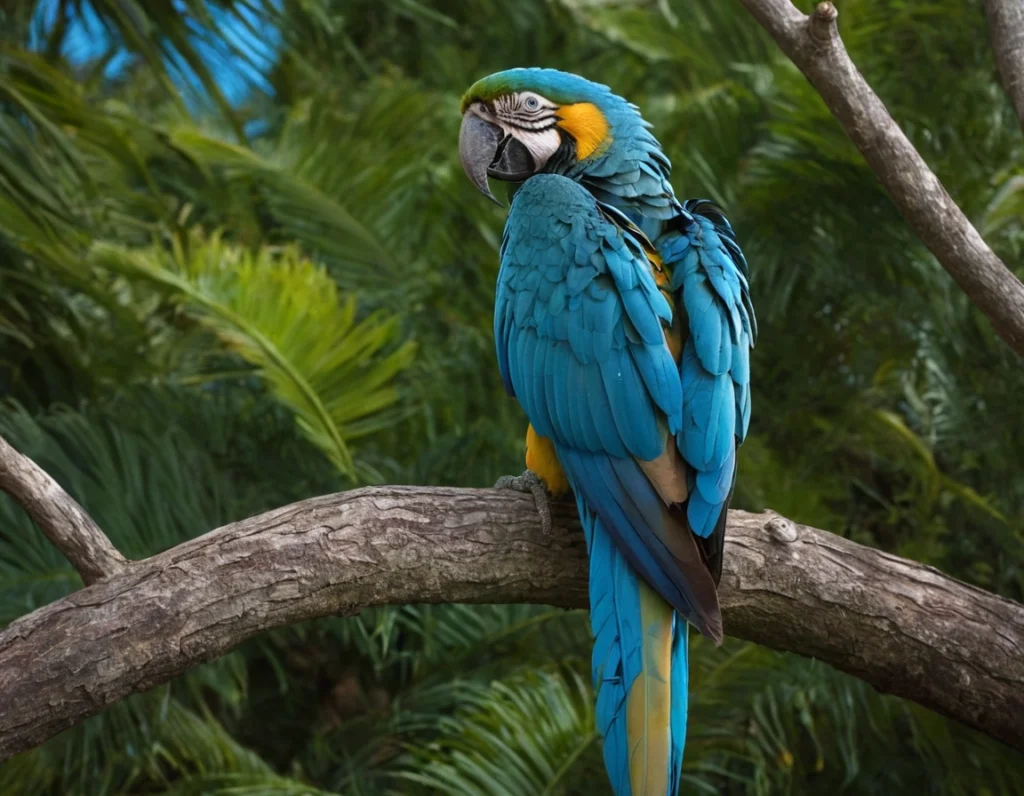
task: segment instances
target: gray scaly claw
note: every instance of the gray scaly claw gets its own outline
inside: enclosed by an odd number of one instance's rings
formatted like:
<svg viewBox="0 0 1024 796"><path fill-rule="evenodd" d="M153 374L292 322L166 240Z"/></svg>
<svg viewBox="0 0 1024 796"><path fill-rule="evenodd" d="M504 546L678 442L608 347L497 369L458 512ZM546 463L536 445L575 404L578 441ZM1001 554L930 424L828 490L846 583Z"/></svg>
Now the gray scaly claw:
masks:
<svg viewBox="0 0 1024 796"><path fill-rule="evenodd" d="M552 530L552 518L549 493L540 478L533 471L527 470L518 476L501 476L495 484L493 488L502 489L509 489L520 492L532 494L541 520L543 533L549 536Z"/></svg>

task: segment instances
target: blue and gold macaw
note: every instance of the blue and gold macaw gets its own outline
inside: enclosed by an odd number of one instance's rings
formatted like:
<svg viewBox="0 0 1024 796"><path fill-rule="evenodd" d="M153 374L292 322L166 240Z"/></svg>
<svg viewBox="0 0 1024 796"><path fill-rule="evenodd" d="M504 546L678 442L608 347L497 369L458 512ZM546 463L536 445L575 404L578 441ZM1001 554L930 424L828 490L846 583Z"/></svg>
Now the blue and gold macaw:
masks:
<svg viewBox="0 0 1024 796"><path fill-rule="evenodd" d="M591 622L595 639L592 668L606 766L617 796L672 796L678 789L687 726L687 623L720 644L723 632L716 586L721 573L726 512L736 478L736 452L747 431L750 414L749 357L757 332L744 259L727 218L707 200L678 201L669 182L670 163L636 107L603 86L561 71L531 68L506 70L478 81L464 94L459 147L463 165L472 182L492 200L487 177L510 183L512 200L501 246L494 325L499 368L507 392L517 398L528 418L526 473L498 484L533 492L548 525L547 494L574 493L589 549Z"/></svg>

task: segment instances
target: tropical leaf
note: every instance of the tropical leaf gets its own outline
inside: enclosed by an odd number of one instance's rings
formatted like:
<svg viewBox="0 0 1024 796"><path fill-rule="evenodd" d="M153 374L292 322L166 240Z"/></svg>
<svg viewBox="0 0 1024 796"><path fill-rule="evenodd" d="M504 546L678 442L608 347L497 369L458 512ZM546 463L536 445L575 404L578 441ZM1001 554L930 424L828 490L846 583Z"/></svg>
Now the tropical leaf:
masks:
<svg viewBox="0 0 1024 796"><path fill-rule="evenodd" d="M411 362L415 346L408 342L385 354L396 338L397 318L377 313L357 322L354 298L339 300L337 287L323 269L302 258L294 247L277 252L264 248L254 254L223 242L217 233L205 240L193 235L187 249L177 242L170 254L159 249L135 250L97 243L90 256L93 264L152 281L168 290L189 314L211 329L224 345L258 368L258 374L279 399L294 411L301 429L343 473L356 478L356 467L347 441L376 431L398 419L399 414L386 412L399 398L392 380Z"/></svg>
<svg viewBox="0 0 1024 796"><path fill-rule="evenodd" d="M153 792L173 796L208 796L208 794L218 794L222 796L338 796L333 792L319 789L295 779L265 774L260 775L236 774L203 774L183 777L165 790Z"/></svg>
<svg viewBox="0 0 1024 796"><path fill-rule="evenodd" d="M1003 227L1014 224L1019 226L1024 215L1024 174L1020 174L1009 177L991 199L982 216L978 225L980 232L985 236L991 235Z"/></svg>
<svg viewBox="0 0 1024 796"><path fill-rule="evenodd" d="M45 745L17 757L0 767L0 785L6 793L36 793L59 792L73 794L128 792L131 788L147 785L147 792L157 791L182 776L244 775L250 779L274 780L269 766L254 753L239 745L216 719L187 708L164 686L153 692L135 696Z"/></svg>
<svg viewBox="0 0 1024 796"><path fill-rule="evenodd" d="M171 136L172 144L205 169L218 168L232 182L256 180L264 187L271 212L278 218L289 224L289 233L315 250L341 252L341 259L356 262L362 269L379 277L397 279L396 257L334 197L323 192L316 184L305 181L302 172L295 169L298 164L275 158L262 157L249 148L216 139L188 128L175 130Z"/></svg>
<svg viewBox="0 0 1024 796"><path fill-rule="evenodd" d="M462 705L453 718L441 721L439 740L412 750L407 767L396 776L403 782L423 786L428 792L468 796L480 793L507 796L529 793L546 794L581 793L580 758L600 745L594 719L591 694L581 678L573 674L539 671L518 679L481 686L467 686ZM407 784L397 792L410 792Z"/></svg>

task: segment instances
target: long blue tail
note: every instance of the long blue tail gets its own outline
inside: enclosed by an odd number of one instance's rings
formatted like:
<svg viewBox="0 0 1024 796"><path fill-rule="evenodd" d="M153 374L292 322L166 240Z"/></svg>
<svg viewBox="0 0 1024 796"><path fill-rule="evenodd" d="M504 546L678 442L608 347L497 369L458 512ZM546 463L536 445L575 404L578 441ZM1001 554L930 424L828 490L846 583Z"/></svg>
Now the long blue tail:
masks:
<svg viewBox="0 0 1024 796"><path fill-rule="evenodd" d="M599 517L578 497L577 502L587 539L590 561L591 624L595 638L592 660L593 685L597 693L596 714L598 730L603 735L605 764L616 796L674 796L678 792L686 730L688 674L687 623L635 571L618 548Z"/></svg>

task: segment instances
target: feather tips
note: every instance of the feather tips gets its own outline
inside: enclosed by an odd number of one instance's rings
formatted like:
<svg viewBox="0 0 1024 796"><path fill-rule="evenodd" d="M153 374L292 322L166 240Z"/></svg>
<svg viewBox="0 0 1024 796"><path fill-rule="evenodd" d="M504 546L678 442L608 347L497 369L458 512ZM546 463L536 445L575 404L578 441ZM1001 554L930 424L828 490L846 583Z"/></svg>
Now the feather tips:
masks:
<svg viewBox="0 0 1024 796"><path fill-rule="evenodd" d="M756 335L756 321L750 301L746 262L725 216L708 202L697 200L684 203L682 216L657 241L662 260L672 272L671 288L681 299L687 314L688 334L679 367L683 389L683 426L676 439L686 462L696 471L687 507L687 519L694 533L703 538L725 529L719 520L729 501L736 470L736 449L746 436L750 421L749 357Z"/></svg>
<svg viewBox="0 0 1024 796"><path fill-rule="evenodd" d="M665 505L636 462L630 459L615 458L602 453L586 453L556 444L556 450L579 502L597 515L618 548L645 581L702 633L718 643L722 640L722 623L716 588L693 536L686 527L685 520Z"/></svg>

